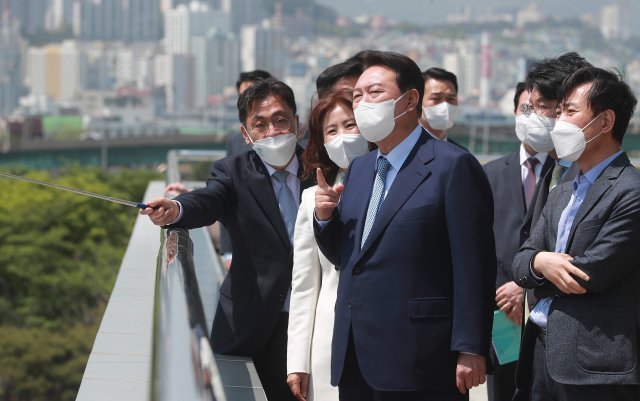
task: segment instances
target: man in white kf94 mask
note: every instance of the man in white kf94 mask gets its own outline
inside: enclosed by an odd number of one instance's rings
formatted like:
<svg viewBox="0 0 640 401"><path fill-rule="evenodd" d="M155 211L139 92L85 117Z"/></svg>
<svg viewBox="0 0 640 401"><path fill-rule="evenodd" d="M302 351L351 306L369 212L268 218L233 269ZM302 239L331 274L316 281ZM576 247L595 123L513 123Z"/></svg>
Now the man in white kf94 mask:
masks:
<svg viewBox="0 0 640 401"><path fill-rule="evenodd" d="M426 70L422 73L425 83L424 96L422 104L422 113L420 120L421 125L434 137L441 140L447 141L461 147L461 145L447 136L447 130L453 126L458 115L458 85L456 75L448 71L441 68L434 67Z"/></svg>
<svg viewBox="0 0 640 401"><path fill-rule="evenodd" d="M213 350L217 353L248 356L252 358L268 399L281 400L295 400L286 383L286 355L289 296L292 266L292 239L301 191L311 184L298 178L302 171L298 157L302 149L296 146L296 136L299 126L294 95L290 87L270 77L251 86L239 96L238 107L242 133L253 149L214 162L206 187L183 194L172 200L164 198L152 200L142 214L148 214L154 224L191 228L207 225L219 220L228 229L234 251L233 264L220 289L220 295L211 334Z"/></svg>
<svg viewBox="0 0 640 401"><path fill-rule="evenodd" d="M469 389L484 382L490 341L496 263L492 227L493 207L490 187L479 163L470 153L432 137L419 123L424 86L422 74L415 62L402 54L369 50L363 58L364 70L353 91L354 116L362 137L378 145L378 149L352 161L342 186L330 186L319 171L315 203L315 232L321 252L340 269L332 347L331 383L338 386L341 401L404 400L466 400Z"/></svg>
<svg viewBox="0 0 640 401"><path fill-rule="evenodd" d="M559 113L558 103L559 97L559 91L564 80L580 68L592 65L575 52L570 52L555 58L546 59L536 64L528 71L525 83L530 95L528 105L523 112L527 116L525 141L535 152L548 153L554 160L558 159L554 151L554 147L550 134L556 122L556 118ZM535 225L545 204L550 189L564 180L570 180L576 175L577 167L570 168L570 163L558 163L542 177L541 188L537 193L533 208L532 226Z"/></svg>
<svg viewBox="0 0 640 401"><path fill-rule="evenodd" d="M493 191L494 209L494 222L493 227L496 244L497 265L495 306L519 327L522 323L523 313L523 289L513 281L511 271L514 256L529 236L534 206L535 192L540 189L541 179L556 163L546 152L538 153L526 143L526 128L527 118L523 113L529 98L524 82L519 82L516 87L514 102L515 127L516 135L521 142L516 151L483 165ZM515 377L516 361L500 363L493 347L491 355L494 368L493 374L488 376L487 383L488 401L511 401L515 390Z"/></svg>
<svg viewBox="0 0 640 401"><path fill-rule="evenodd" d="M580 170L572 181L563 183L550 193L540 220L514 260L514 280L524 287L534 288L538 301L525 328L518 367L518 394L514 400L640 400L640 299L637 294L640 283L640 175L620 147L637 102L629 87L616 73L595 67L587 67L577 71L564 82L560 95L561 113L551 134L557 156L575 162Z"/></svg>

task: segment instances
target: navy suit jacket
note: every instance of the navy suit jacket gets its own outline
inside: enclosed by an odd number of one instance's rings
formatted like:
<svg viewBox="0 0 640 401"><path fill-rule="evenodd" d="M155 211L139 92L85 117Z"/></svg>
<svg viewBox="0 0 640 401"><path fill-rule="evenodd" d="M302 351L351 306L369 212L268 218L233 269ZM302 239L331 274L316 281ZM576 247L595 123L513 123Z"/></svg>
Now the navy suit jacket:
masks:
<svg viewBox="0 0 640 401"><path fill-rule="evenodd" d="M234 248L233 264L222 284L211 335L213 350L218 353L253 356L261 352L272 334L291 284L292 258L293 249L280 213L277 200L268 171L255 151L247 151L218 160L213 164L207 186L181 195L176 198L183 205L183 216L176 226L187 228L201 227L220 220L228 229ZM300 185L301 192L312 183L304 180ZM297 154L301 153L302 149L298 147Z"/></svg>
<svg viewBox="0 0 640 401"><path fill-rule="evenodd" d="M364 223L374 179L377 152L372 152L353 161L345 181L345 188L334 216L325 227L316 226L317 239L324 254L341 269L335 313L334 336L332 346L332 385L338 385L342 373L351 329L361 373L371 386L382 391L411 391L454 387L457 358L460 351L488 356L489 351L493 308L495 272L495 250L492 228L493 206L491 191L482 167L471 154L452 144L435 140L424 130L395 179L383 203L365 244L360 248Z"/></svg>

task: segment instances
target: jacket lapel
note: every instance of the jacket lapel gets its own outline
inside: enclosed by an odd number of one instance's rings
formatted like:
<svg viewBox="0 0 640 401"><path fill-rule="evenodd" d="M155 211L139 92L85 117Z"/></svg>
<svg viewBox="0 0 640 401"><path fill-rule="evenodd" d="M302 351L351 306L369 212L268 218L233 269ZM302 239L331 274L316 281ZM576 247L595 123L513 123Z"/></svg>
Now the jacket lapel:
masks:
<svg viewBox="0 0 640 401"><path fill-rule="evenodd" d="M577 225L583 220L599 201L602 197L612 185L611 181L616 179L627 165L629 162L627 155L623 153L610 164L596 180L588 190L586 196L577 213L572 225L567 241L566 249L569 249L573 239Z"/></svg>
<svg viewBox="0 0 640 401"><path fill-rule="evenodd" d="M433 148L434 140L430 140L430 136L423 130L422 134L398 173L386 197L383 202L369 234L358 255L356 261L368 250L389 223L393 217L415 190L431 173L430 169L426 165L435 157ZM363 223L358 226L359 238L362 239L362 229ZM364 210L364 217L359 220L363 221L366 217L366 210Z"/></svg>
<svg viewBox="0 0 640 401"><path fill-rule="evenodd" d="M503 173L508 183L509 193L509 197L511 200L513 205L519 216L524 216L525 212L525 205L521 175L521 170L519 160L519 152L514 152L512 156L505 161L505 165L503 171Z"/></svg>
<svg viewBox="0 0 640 401"><path fill-rule="evenodd" d="M532 220L535 209L536 204L539 196L539 192L544 190L548 192L548 182L545 186L545 178L547 175L553 168L555 164L555 160L548 156L543 164L537 184L536 189L534 193L532 202L529 208L526 213L525 222L528 222Z"/></svg>
<svg viewBox="0 0 640 401"><path fill-rule="evenodd" d="M250 161L245 172L244 178L250 191L254 197L257 204L276 231L283 242L289 247L292 247L283 221L280 212L276 197L271 181L271 179L266 168L257 154L252 151L250 157Z"/></svg>

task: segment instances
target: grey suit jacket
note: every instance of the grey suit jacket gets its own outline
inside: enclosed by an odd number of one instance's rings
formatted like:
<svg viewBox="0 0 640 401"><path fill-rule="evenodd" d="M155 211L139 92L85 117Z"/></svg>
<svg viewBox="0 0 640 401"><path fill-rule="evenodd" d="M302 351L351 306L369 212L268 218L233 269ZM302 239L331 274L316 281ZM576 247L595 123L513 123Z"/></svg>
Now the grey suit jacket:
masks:
<svg viewBox="0 0 640 401"><path fill-rule="evenodd" d="M530 236L514 259L513 278L521 286L534 289L538 298L554 296L548 318L546 345L547 368L552 378L560 383L576 385L590 384L627 385L640 385L639 347L640 249L640 174L630 163L626 154L622 154L608 166L590 188L575 218L567 240L566 253L573 257L573 264L588 274L591 279L587 282L577 279L588 292L582 295L566 295L548 281L538 286L529 271L530 262L538 251L554 251L560 215L570 200L573 190L571 182L561 184L550 194L546 205ZM524 336L532 332L529 327ZM529 342L523 338L523 345Z"/></svg>

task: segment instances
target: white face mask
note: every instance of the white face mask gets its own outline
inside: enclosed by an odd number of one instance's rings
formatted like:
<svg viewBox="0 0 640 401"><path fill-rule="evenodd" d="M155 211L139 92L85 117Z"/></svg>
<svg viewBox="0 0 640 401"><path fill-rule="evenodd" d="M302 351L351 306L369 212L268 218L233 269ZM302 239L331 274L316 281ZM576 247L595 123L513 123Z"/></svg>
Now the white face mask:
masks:
<svg viewBox="0 0 640 401"><path fill-rule="evenodd" d="M557 121L554 128L551 133L551 137L553 141L557 155L559 158L568 162L576 162L585 150L587 144L600 136L602 132L592 138L586 142L583 130L585 129L603 113L600 113L582 128L579 127L574 124L561 120Z"/></svg>
<svg viewBox="0 0 640 401"><path fill-rule="evenodd" d="M354 158L368 153L368 144L365 138L359 134L351 134L341 133L324 145L328 155L331 160L342 169L346 169Z"/></svg>
<svg viewBox="0 0 640 401"><path fill-rule="evenodd" d="M430 127L436 130L445 130L450 128L453 126L458 113L458 106L446 102L442 102L436 105L423 108L424 116Z"/></svg>
<svg viewBox="0 0 640 401"><path fill-rule="evenodd" d="M371 103L360 101L359 105L354 111L355 119L362 136L368 141L373 142L378 142L384 140L393 130L395 126L395 120L408 112L408 110L394 117L395 105L406 93L395 99L391 99L377 103Z"/></svg>
<svg viewBox="0 0 640 401"><path fill-rule="evenodd" d="M527 140L527 122L528 118L523 114L521 114L515 117L515 131L518 139L523 143L528 143Z"/></svg>
<svg viewBox="0 0 640 401"><path fill-rule="evenodd" d="M264 162L272 166L277 167L286 166L292 158L296 148L297 140L296 135L292 133L287 133L254 141L249 134L248 136L252 144L253 149Z"/></svg>
<svg viewBox="0 0 640 401"><path fill-rule="evenodd" d="M526 133L526 139L528 144L537 152L548 152L554 149L553 141L551 139L550 132L554 127L556 120L553 118L543 116L539 116L538 114L533 113L527 118Z"/></svg>

